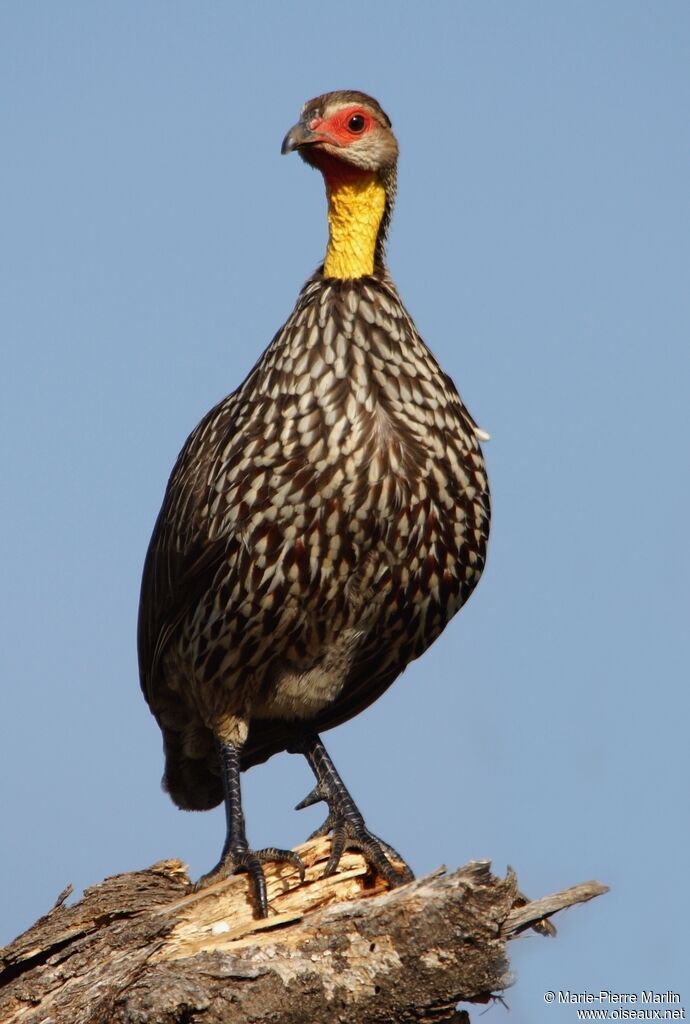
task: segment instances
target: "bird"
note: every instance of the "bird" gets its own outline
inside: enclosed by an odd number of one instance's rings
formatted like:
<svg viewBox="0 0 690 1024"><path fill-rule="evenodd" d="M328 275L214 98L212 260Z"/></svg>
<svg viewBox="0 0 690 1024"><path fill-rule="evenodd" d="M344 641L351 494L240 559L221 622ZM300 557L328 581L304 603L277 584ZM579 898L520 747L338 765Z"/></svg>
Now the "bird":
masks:
<svg viewBox="0 0 690 1024"><path fill-rule="evenodd" d="M390 119L376 99L358 90L339 90L309 100L282 142L282 154L296 153L325 179L329 233L325 259L301 289L294 309L241 385L208 412L186 441L172 471L145 559L139 608L138 643L141 687L163 734L165 762L163 785L178 808L201 811L225 803L226 835L219 862L196 883L197 889L237 873L247 873L257 916L269 914L264 867L268 861L292 864L304 880L304 863L296 852L277 848L255 850L249 845L241 796L240 773L282 751L304 754L315 777L315 787L296 809L323 801L328 807L326 822L313 835L332 836L326 876L336 872L344 850L360 850L369 868L395 886L411 880L412 871L395 849L371 832L325 748L320 734L357 715L384 693L409 663L425 652L476 588L485 564L490 518L489 486L480 444L487 437L467 410L455 386L421 338L385 266L386 243L396 194L398 145Z"/></svg>

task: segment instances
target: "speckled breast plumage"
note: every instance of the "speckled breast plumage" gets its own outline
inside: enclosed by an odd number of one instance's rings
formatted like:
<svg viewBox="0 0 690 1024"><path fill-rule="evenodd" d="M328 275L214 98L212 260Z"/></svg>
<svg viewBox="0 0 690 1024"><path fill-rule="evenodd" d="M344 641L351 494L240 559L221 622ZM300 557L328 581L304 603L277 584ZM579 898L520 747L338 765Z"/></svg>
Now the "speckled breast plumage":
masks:
<svg viewBox="0 0 690 1024"><path fill-rule="evenodd" d="M174 468L147 558L140 637L145 694L164 732L168 757L168 789L181 806L212 806L222 795L212 765L212 723L226 713L243 712L251 725L241 754L244 768L287 746L296 722L307 719L319 731L344 721L376 699L405 667L431 644L476 586L483 569L489 524L488 486L474 424L453 386L419 336L391 282L374 277L334 281L317 274L305 285L294 311L241 387L212 410L191 435Z"/></svg>

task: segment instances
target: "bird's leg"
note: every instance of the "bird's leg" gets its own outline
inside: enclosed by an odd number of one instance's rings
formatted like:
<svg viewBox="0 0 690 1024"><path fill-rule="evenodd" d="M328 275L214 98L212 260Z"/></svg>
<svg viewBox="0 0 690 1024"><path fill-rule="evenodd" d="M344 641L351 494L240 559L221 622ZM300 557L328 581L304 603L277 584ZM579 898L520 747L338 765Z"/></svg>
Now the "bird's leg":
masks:
<svg viewBox="0 0 690 1024"><path fill-rule="evenodd" d="M412 871L396 851L369 831L361 814L337 771L320 738L315 733L303 737L289 748L291 752L303 753L316 776L317 784L313 791L297 805L296 809L301 809L323 800L328 803L329 813L325 823L311 835L310 839L332 833L331 855L324 871L324 877L334 874L344 851L349 848L359 851L369 865L394 886L410 881L414 878ZM395 868L391 861L398 861L402 867Z"/></svg>
<svg viewBox="0 0 690 1024"><path fill-rule="evenodd" d="M245 870L250 876L259 917L268 917L268 904L263 863L272 861L290 863L298 869L301 881L304 881L305 866L302 860L296 852L274 848L268 848L256 851L249 848L247 839L241 799L240 776L240 749L230 742L218 740L218 749L221 771L227 827L226 837L220 859L217 865L197 881L194 888L198 890L216 881Z"/></svg>

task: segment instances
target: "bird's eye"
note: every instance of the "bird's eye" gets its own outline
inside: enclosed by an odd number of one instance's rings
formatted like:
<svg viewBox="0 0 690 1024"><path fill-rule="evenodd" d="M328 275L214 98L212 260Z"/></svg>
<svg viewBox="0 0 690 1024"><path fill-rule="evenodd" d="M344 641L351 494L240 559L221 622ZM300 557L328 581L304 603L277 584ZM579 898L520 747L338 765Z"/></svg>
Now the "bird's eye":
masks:
<svg viewBox="0 0 690 1024"><path fill-rule="evenodd" d="M348 129L354 133L361 133L365 126L365 119L363 115L359 114L354 114L348 121Z"/></svg>

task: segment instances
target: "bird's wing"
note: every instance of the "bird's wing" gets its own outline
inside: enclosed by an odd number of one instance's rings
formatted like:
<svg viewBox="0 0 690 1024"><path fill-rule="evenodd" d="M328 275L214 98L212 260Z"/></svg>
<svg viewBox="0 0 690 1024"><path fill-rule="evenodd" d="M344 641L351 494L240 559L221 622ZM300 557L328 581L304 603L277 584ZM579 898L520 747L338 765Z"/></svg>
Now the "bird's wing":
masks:
<svg viewBox="0 0 690 1024"><path fill-rule="evenodd" d="M208 590L219 566L225 557L226 541L204 541L197 536L194 545L181 552L176 550L167 530L157 528L152 538L145 563L140 604L138 636L141 687L149 703L153 701L155 682L163 654L186 616Z"/></svg>
<svg viewBox="0 0 690 1024"><path fill-rule="evenodd" d="M163 503L150 541L143 572L139 610L138 643L141 687L150 705L154 699L155 683L163 654L185 618L209 589L226 552L228 538L211 535L212 521L208 513L208 482L215 454L206 443L209 423L222 423L227 432L232 430L233 396L229 396L206 416L189 437L171 473Z"/></svg>

